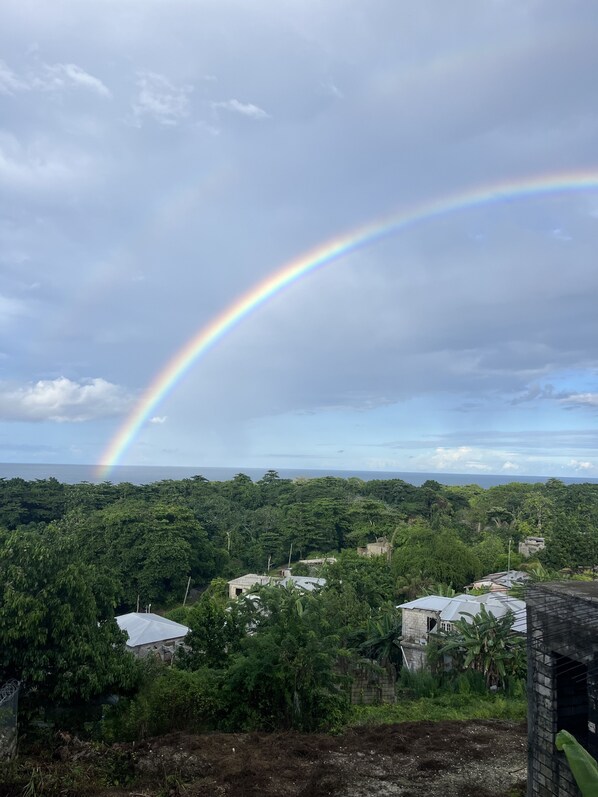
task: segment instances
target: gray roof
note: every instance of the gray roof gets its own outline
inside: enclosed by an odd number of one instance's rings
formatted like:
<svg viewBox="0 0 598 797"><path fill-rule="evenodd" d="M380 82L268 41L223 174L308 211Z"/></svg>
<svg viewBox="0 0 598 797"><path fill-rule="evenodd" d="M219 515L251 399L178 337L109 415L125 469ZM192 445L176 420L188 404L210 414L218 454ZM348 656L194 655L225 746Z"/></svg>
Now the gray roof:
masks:
<svg viewBox="0 0 598 797"><path fill-rule="evenodd" d="M152 613L142 613L132 612L115 618L120 629L128 633L127 647L136 647L149 644L155 644L185 637L189 631L188 627Z"/></svg>
<svg viewBox="0 0 598 797"><path fill-rule="evenodd" d="M526 606L525 602L502 594L492 593L481 595L461 594L451 598L447 597L430 595L402 604L396 608L407 609L418 609L438 613L440 621L453 622L462 618L471 623L471 615L479 614L480 605L484 604L489 613L498 618L502 617L511 611L514 615L513 631L525 634L527 629L526 618Z"/></svg>
<svg viewBox="0 0 598 797"><path fill-rule="evenodd" d="M292 575L283 579L281 583L284 586L288 586L292 585L309 592L314 591L326 585L326 579L320 578L297 576L292 576Z"/></svg>

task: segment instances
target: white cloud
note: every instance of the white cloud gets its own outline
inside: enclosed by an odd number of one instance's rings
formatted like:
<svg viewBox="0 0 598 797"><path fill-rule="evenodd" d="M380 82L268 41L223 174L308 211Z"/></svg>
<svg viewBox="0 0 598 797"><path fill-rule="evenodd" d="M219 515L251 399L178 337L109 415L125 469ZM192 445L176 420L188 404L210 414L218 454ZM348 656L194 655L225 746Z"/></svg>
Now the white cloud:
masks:
<svg viewBox="0 0 598 797"><path fill-rule="evenodd" d="M584 393L578 393L569 395L561 399L562 403L569 405L575 406L598 407L598 393L586 392Z"/></svg>
<svg viewBox="0 0 598 797"><path fill-rule="evenodd" d="M578 471L584 471L593 470L594 466L592 462L588 461L582 461L573 459L569 461L568 466Z"/></svg>
<svg viewBox="0 0 598 797"><path fill-rule="evenodd" d="M519 466L516 464L510 461L505 461L507 462L504 462L501 469L505 471L514 471L519 470Z"/></svg>
<svg viewBox="0 0 598 797"><path fill-rule="evenodd" d="M44 63L41 72L30 72L25 75L17 75L4 61L0 61L0 93L12 95L22 91L56 91L71 87L78 87L91 90L101 96L108 98L112 96L110 91L102 81L75 64L70 63L49 65Z"/></svg>
<svg viewBox="0 0 598 797"><path fill-rule="evenodd" d="M454 448L437 447L434 454L431 458L432 464L440 470L453 469L457 466L465 468L468 471L491 471L490 466L480 461L478 454L471 447L465 446Z"/></svg>
<svg viewBox="0 0 598 797"><path fill-rule="evenodd" d="M45 65L46 77L41 79L39 87L49 90L61 89L69 86L79 87L91 90L101 96L108 98L112 96L110 91L104 83L98 78L90 74L75 64L58 64L51 66Z"/></svg>
<svg viewBox="0 0 598 797"><path fill-rule="evenodd" d="M234 98L229 100L211 103L214 109L221 109L242 115L256 120L270 118L270 116L265 110L254 104L250 103L243 103Z"/></svg>
<svg viewBox="0 0 598 797"><path fill-rule="evenodd" d="M189 110L189 96L193 90L192 86L187 85L179 87L174 86L165 76L152 72L138 72L137 85L140 90L136 100L133 104L133 111L138 124L143 116L147 116L164 125L171 126L178 124L181 120L188 116Z"/></svg>
<svg viewBox="0 0 598 797"><path fill-rule="evenodd" d="M164 424L167 420L167 416L155 416L151 418L150 419L149 423L156 424Z"/></svg>
<svg viewBox="0 0 598 797"><path fill-rule="evenodd" d="M132 402L132 397L122 388L101 378L88 379L76 382L64 377L51 380L44 380L17 387L0 383L0 419L6 421L36 421L79 422L118 415L128 410Z"/></svg>

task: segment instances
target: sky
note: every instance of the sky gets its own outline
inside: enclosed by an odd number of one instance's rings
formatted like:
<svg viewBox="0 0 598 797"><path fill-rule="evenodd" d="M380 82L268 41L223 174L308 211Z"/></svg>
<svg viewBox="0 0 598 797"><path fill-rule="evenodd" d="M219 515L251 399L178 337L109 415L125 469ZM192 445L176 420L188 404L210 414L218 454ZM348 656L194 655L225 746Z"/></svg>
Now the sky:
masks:
<svg viewBox="0 0 598 797"><path fill-rule="evenodd" d="M598 4L593 0L351 0L37 0L2 0L0 21L0 462L98 463L156 378L191 338L268 276L322 243L386 216L484 187L565 173L598 174ZM120 464L281 468L598 477L598 183L596 188L516 197L432 217L360 248L305 276L264 302L190 365L118 454Z"/></svg>

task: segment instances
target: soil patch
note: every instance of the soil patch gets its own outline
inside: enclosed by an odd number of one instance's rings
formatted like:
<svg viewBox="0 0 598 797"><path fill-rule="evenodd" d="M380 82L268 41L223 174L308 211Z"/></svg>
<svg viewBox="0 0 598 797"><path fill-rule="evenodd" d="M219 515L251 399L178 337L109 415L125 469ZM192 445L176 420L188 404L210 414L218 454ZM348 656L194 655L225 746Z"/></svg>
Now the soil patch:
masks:
<svg viewBox="0 0 598 797"><path fill-rule="evenodd" d="M63 738L53 753L52 760L20 760L18 779L0 786L0 793L7 797L22 796L29 766L37 781L35 794L92 794L101 797L278 797L475 797L505 797L524 793L527 742L524 724L488 720L407 723L354 728L338 736L322 734L206 734L197 736L174 734L137 743L103 747ZM74 776L84 768L86 775L84 786Z"/></svg>

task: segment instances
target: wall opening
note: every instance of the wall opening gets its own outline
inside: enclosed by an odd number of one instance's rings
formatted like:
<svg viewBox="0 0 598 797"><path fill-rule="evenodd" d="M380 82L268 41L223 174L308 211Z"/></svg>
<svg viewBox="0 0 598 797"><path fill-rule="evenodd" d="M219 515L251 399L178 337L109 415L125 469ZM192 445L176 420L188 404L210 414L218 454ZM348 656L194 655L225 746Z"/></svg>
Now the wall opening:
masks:
<svg viewBox="0 0 598 797"><path fill-rule="evenodd" d="M427 631L430 632L435 628L437 624L437 620L435 618L427 617Z"/></svg>
<svg viewBox="0 0 598 797"><path fill-rule="evenodd" d="M557 730L568 730L586 749L588 744L588 728L589 710L588 687L588 665L560 654L553 654L554 659L556 688Z"/></svg>

